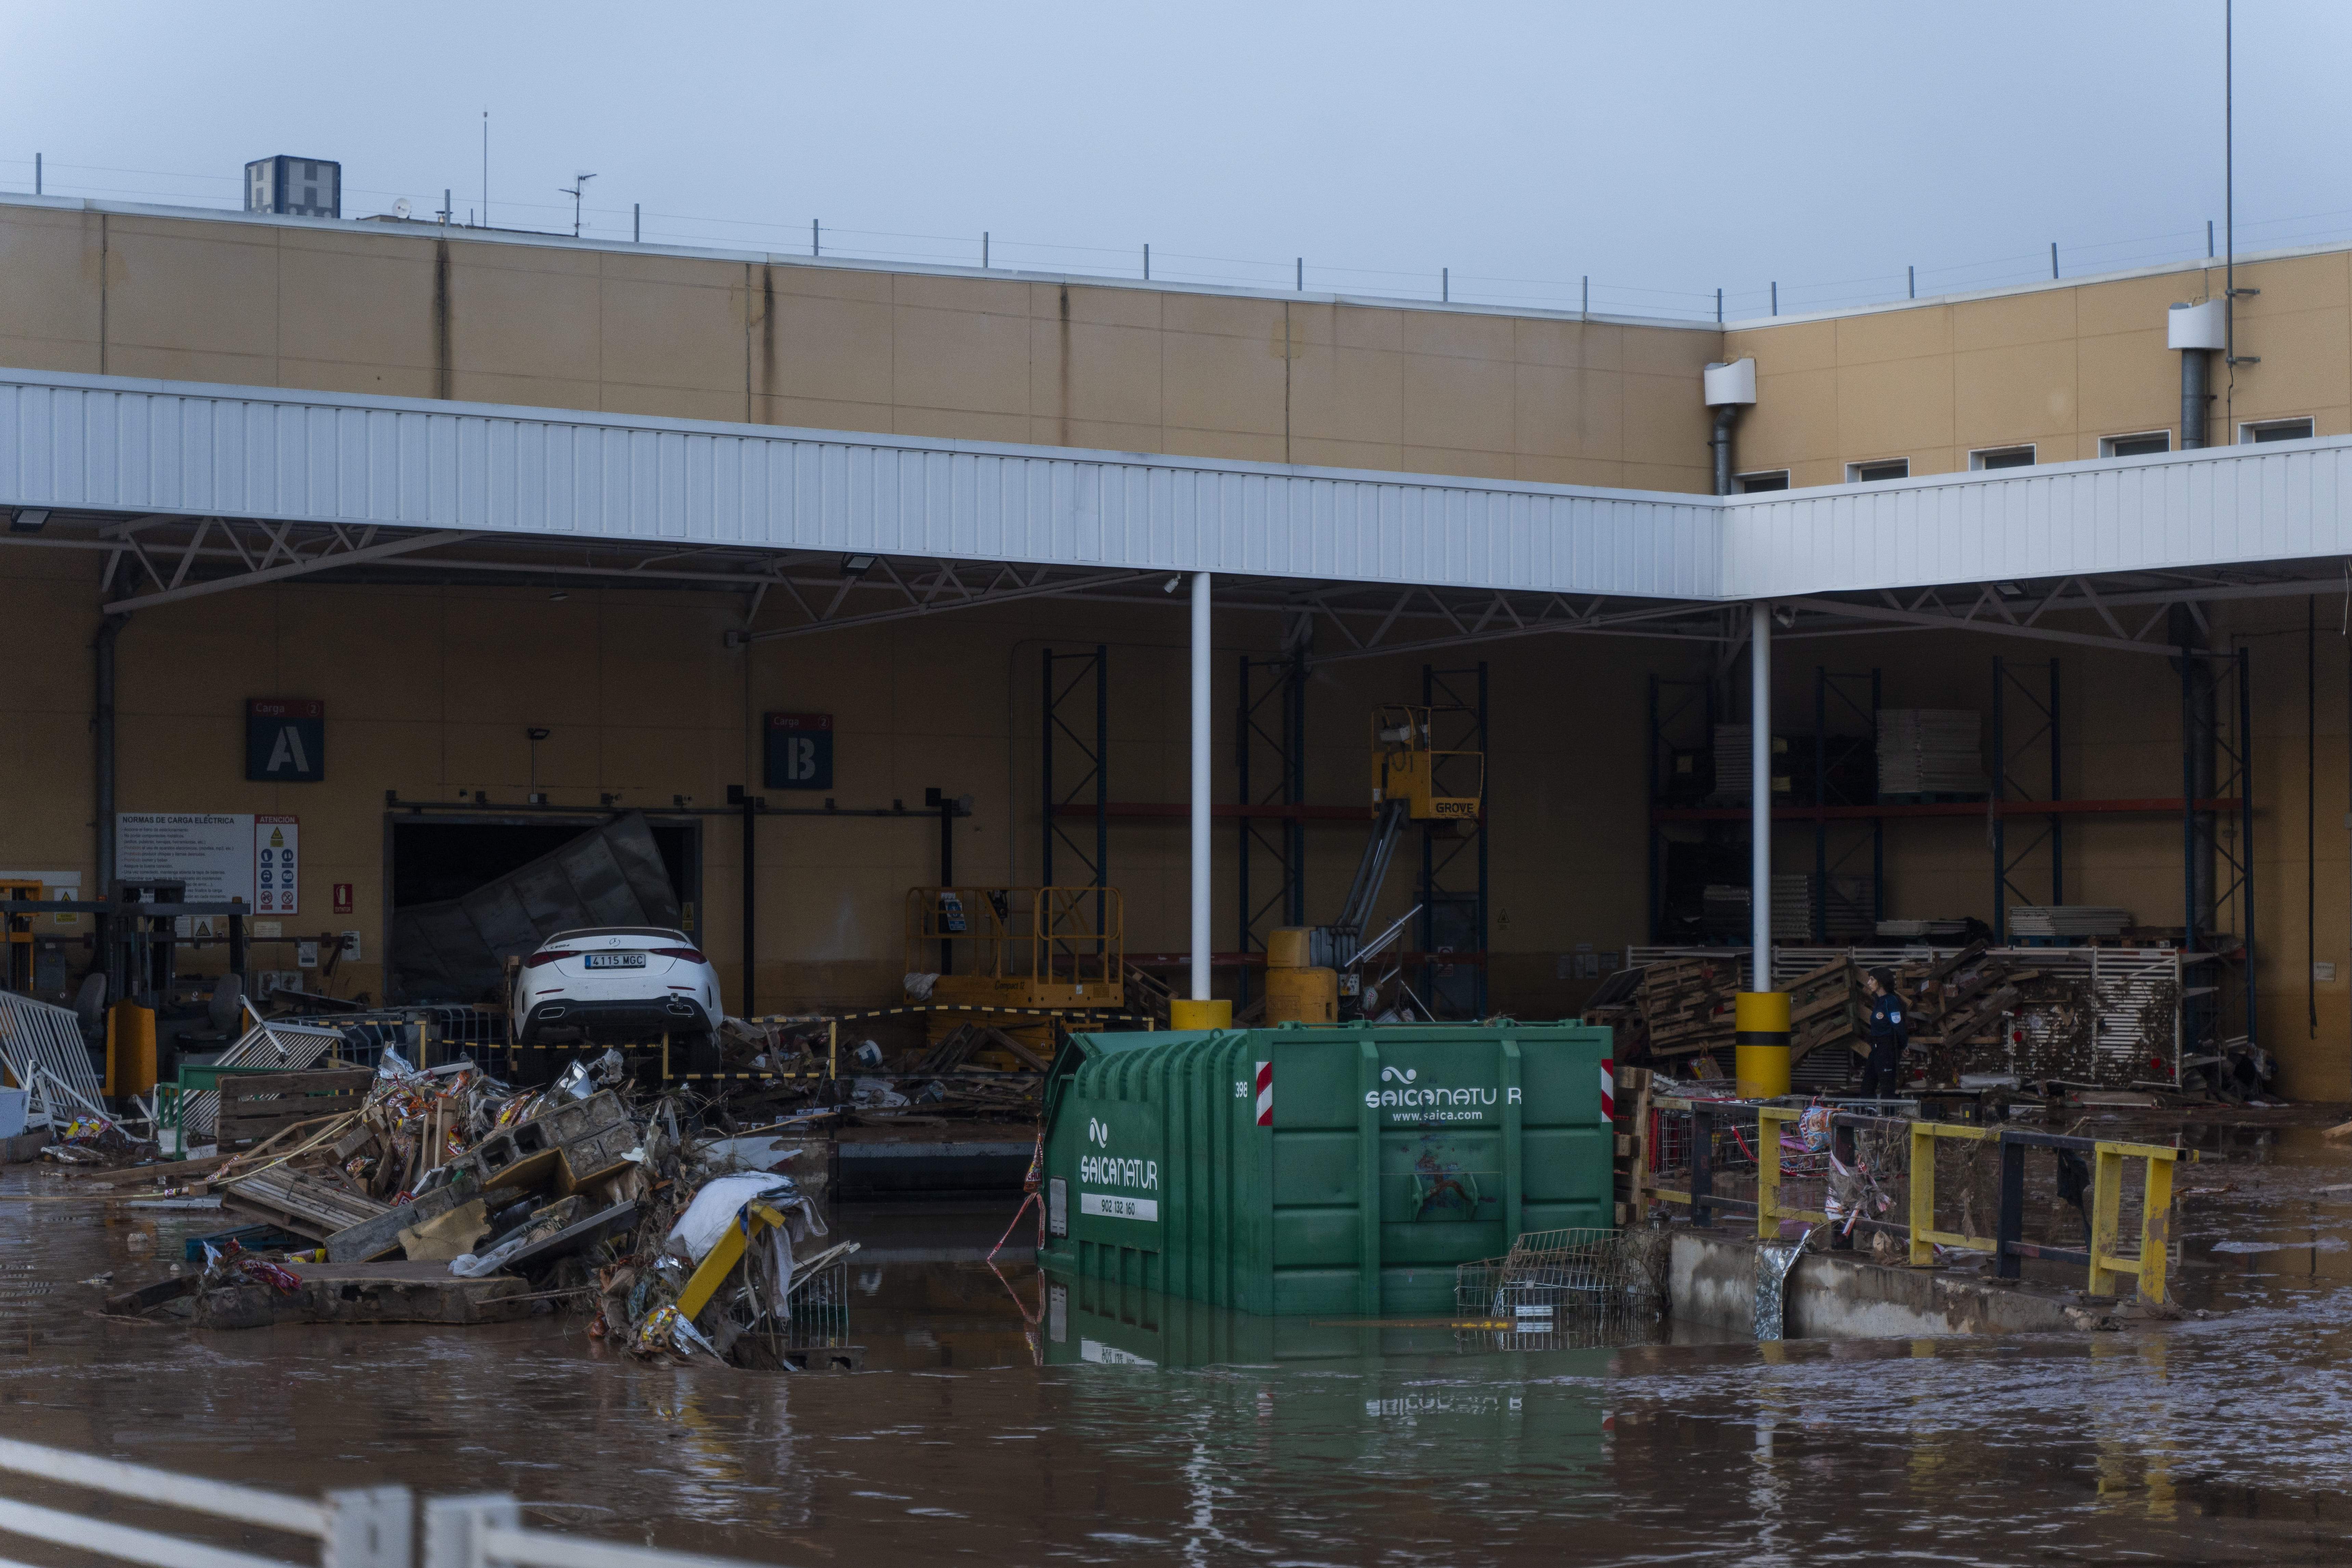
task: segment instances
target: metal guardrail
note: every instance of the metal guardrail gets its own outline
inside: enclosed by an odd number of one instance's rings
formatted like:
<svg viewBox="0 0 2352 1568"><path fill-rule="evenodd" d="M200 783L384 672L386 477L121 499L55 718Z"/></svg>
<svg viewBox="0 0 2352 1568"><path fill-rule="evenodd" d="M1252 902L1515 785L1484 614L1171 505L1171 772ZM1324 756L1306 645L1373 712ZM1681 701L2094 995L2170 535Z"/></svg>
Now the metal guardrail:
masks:
<svg viewBox="0 0 2352 1568"><path fill-rule="evenodd" d="M1908 1141L1906 1222L1864 1221L1869 1227L1903 1236L1910 1264L1928 1264L1937 1246L1990 1253L1999 1279L2018 1279L2026 1258L2080 1265L2087 1270L2086 1292L2095 1295L2119 1294L2128 1276L2144 1300L2159 1304L2167 1299L2174 1166L2198 1158L2196 1152L2169 1146L2101 1140L2011 1128L1934 1121L1849 1110L1832 1110L1831 1129L1895 1131ZM1651 1197L1688 1205L1696 1224L1707 1225L1715 1209L1754 1217L1759 1239L1776 1237L1784 1220L1827 1225L1829 1214L1783 1201L1783 1187L1791 1177L1784 1163L1784 1136L1806 1111L1805 1105L1660 1098L1649 1101L1654 1114L1688 1117L1686 1191L1649 1184ZM2024 1239L2025 1153L2035 1147L2090 1156L2086 1245L2072 1247ZM2000 1152L1993 1237L1937 1228L1935 1152L1941 1143L1990 1144ZM2145 1162L2139 1194L2138 1250L2128 1254L2120 1249L2127 1159ZM1715 1190L1725 1152L1754 1171L1755 1197L1740 1197Z"/></svg>
<svg viewBox="0 0 2352 1568"><path fill-rule="evenodd" d="M394 1486L331 1491L319 1501L0 1437L0 1472L266 1529L314 1543L317 1568L743 1568L742 1561L633 1546L526 1527L521 1521L522 1504L509 1494L488 1494L425 1499L423 1540L416 1538L416 1504L408 1488ZM271 1557L95 1517L90 1510L50 1509L0 1493L0 1532L153 1568L300 1568L299 1556Z"/></svg>

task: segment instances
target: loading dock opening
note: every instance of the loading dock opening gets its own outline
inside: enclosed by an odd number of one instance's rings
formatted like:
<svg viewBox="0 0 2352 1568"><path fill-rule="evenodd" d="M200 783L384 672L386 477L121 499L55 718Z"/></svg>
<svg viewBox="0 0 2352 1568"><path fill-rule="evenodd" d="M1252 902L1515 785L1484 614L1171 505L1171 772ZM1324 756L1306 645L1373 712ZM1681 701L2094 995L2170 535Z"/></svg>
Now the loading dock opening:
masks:
<svg viewBox="0 0 2352 1568"><path fill-rule="evenodd" d="M387 986L394 1001L407 1000L396 994L398 916L402 910L464 897L617 818L618 813L480 812L429 815L406 806L385 816L384 942ZM698 940L702 872L702 824L696 816L648 816L646 821L679 907L679 928ZM472 1001L498 1001L491 997L467 997Z"/></svg>

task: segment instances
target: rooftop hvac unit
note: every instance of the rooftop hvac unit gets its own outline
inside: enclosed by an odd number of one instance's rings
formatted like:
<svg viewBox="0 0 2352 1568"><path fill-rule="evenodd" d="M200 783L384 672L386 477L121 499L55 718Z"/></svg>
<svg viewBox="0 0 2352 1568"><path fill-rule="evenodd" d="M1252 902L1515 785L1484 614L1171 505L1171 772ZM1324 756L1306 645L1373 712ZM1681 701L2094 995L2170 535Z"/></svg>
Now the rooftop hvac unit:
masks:
<svg viewBox="0 0 2352 1568"><path fill-rule="evenodd" d="M340 184L341 170L339 163L279 154L246 164L246 210L250 212L330 218L341 217Z"/></svg>

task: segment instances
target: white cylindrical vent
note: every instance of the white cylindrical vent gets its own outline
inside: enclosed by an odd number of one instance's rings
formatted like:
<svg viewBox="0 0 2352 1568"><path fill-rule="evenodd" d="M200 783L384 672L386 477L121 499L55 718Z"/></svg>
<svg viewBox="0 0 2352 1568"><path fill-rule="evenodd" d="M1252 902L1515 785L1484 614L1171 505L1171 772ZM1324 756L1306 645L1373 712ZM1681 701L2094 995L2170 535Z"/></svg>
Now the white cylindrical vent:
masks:
<svg viewBox="0 0 2352 1568"><path fill-rule="evenodd" d="M1728 363L1715 363L1706 365L1704 373L1704 391L1706 406L1716 407L1730 405L1752 405L1757 401L1755 360L1749 357Z"/></svg>
<svg viewBox="0 0 2352 1568"><path fill-rule="evenodd" d="M2172 350L2219 351L2226 347L2225 300L2216 299L2194 303L2178 303L2171 305L2168 313L2168 347Z"/></svg>

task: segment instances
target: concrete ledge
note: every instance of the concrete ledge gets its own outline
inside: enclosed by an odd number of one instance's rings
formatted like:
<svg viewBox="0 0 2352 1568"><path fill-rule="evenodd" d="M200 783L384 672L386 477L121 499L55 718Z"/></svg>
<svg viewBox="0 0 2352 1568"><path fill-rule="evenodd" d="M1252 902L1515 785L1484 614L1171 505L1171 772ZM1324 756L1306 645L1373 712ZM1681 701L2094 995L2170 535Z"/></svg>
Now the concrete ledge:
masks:
<svg viewBox="0 0 2352 1568"><path fill-rule="evenodd" d="M1790 1338L1853 1338L2078 1331L2089 1325L2078 1296L2040 1285L1987 1280L1969 1275L1882 1265L1843 1255L1808 1252L1798 1263L1786 1284L1787 1333ZM1752 1237L1681 1230L1672 1237L1669 1274L1671 1310L1675 1320L1748 1331L1752 1328L1757 1250Z"/></svg>
<svg viewBox="0 0 2352 1568"><path fill-rule="evenodd" d="M44 1128L0 1141L0 1164L27 1163L36 1161L50 1141L50 1131Z"/></svg>

